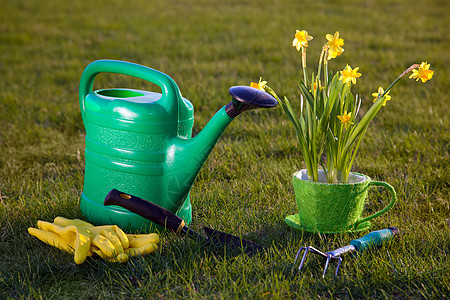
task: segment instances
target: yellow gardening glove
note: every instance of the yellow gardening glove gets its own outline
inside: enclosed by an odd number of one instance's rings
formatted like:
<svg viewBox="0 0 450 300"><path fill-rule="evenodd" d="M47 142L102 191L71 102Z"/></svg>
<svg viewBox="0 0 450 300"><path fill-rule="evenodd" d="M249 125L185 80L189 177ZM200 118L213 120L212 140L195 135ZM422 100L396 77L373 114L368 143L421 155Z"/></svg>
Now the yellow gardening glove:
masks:
<svg viewBox="0 0 450 300"><path fill-rule="evenodd" d="M53 223L38 221L38 229L34 228L28 228L30 234L51 245L70 253L74 253L74 261L78 264L83 263L87 256L91 256L95 253L104 259L113 260L121 262L127 261L129 257L123 251L129 247L128 236L118 227L114 225L99 226L95 227L91 224L77 219L71 220L60 217L56 217Z"/></svg>
<svg viewBox="0 0 450 300"><path fill-rule="evenodd" d="M158 234L154 233L147 234L135 235L127 234L129 242L129 248L124 250L126 254L133 257L138 256L143 256L152 252L158 249L157 245L160 241Z"/></svg>
<svg viewBox="0 0 450 300"><path fill-rule="evenodd" d="M126 262L130 256L141 256L154 252L158 247L159 237L156 233L137 235L126 235L117 225L94 226L87 222L77 219L72 220L61 217L56 217L53 223L42 221L38 221L37 225L39 229L33 228L28 229L29 233L50 245L54 246L67 252L74 254L74 261L78 264L83 263L87 256L91 256L95 254L108 261L121 262Z"/></svg>

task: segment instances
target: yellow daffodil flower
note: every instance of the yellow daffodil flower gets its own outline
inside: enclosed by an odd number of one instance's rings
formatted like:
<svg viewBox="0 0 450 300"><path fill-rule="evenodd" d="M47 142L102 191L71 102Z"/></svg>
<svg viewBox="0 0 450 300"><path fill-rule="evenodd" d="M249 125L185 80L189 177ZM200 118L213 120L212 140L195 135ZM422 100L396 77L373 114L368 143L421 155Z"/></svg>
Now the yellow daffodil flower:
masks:
<svg viewBox="0 0 450 300"><path fill-rule="evenodd" d="M384 93L384 89L381 87L378 88L378 93L372 93L372 96L376 98L372 101L375 103L378 99L378 96L383 94ZM384 101L382 105L385 106L386 106L386 102L390 100L391 100L391 96L389 94L390 91L388 91L385 96L385 97Z"/></svg>
<svg viewBox="0 0 450 300"><path fill-rule="evenodd" d="M344 49L342 48L337 48L333 49L329 49L328 52L327 60L331 60L331 59L335 58L343 53Z"/></svg>
<svg viewBox="0 0 450 300"><path fill-rule="evenodd" d="M262 81L262 80L261 76L258 83L252 82L251 81L250 87L252 87L260 90L265 91L264 88L267 83L267 81Z"/></svg>
<svg viewBox="0 0 450 300"><path fill-rule="evenodd" d="M420 79L423 83L431 79L433 75L434 71L430 70L429 71L430 64L427 64L427 62L422 62L418 69L414 69L412 70L413 74L410 75L409 78L417 79L415 80L418 81Z"/></svg>
<svg viewBox="0 0 450 300"><path fill-rule="evenodd" d="M328 47L332 48L339 47L344 45L344 40L341 38L339 38L339 33L337 30L336 33L334 35L328 34L327 33L326 38L328 41L327 43Z"/></svg>
<svg viewBox="0 0 450 300"><path fill-rule="evenodd" d="M310 41L314 38L312 36L308 35L308 32L304 30L298 31L300 30L296 30L295 37L292 43L292 46L296 47L297 51L301 51L299 50L304 47L304 48L308 47L308 41Z"/></svg>
<svg viewBox="0 0 450 300"><path fill-rule="evenodd" d="M339 38L339 33L337 30L334 35L328 34L327 33L326 38L328 41L326 45L328 46L328 60L332 59L340 55L341 55L344 50L341 46L345 45L344 44L344 40L341 38Z"/></svg>
<svg viewBox="0 0 450 300"><path fill-rule="evenodd" d="M354 124L351 120L351 112L347 113L346 110L342 116L337 116L338 118L341 122L341 124L344 124L346 131L348 126L349 125Z"/></svg>
<svg viewBox="0 0 450 300"><path fill-rule="evenodd" d="M357 71L359 70L359 66L354 69L352 69L348 64L343 71L340 71L341 75L339 79L339 80L343 80L344 83L346 83L350 81L354 84L356 84L356 78L360 77L361 75L361 73L357 73Z"/></svg>

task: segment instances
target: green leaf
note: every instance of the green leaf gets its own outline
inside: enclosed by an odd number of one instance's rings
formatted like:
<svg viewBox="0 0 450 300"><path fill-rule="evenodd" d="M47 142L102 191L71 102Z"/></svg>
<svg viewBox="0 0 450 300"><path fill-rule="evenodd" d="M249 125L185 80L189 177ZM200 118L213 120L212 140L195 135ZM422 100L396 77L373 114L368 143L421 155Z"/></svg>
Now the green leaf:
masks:
<svg viewBox="0 0 450 300"><path fill-rule="evenodd" d="M363 132L364 132L370 123L376 115L382 106L384 100L384 96L383 98L379 98L370 108L361 120L357 125L352 133L348 139L343 150L343 151L347 152L352 145L355 141L358 136Z"/></svg>
<svg viewBox="0 0 450 300"><path fill-rule="evenodd" d="M312 109L314 106L314 98L310 91L308 89L305 85L303 81L303 80L300 79L299 85L301 92L307 101L307 102Z"/></svg>

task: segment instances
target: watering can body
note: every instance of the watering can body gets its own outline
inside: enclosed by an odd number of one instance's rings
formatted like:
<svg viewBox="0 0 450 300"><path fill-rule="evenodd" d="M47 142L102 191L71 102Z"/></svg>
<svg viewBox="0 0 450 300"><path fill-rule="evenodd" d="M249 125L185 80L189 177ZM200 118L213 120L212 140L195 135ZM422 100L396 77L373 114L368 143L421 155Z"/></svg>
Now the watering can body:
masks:
<svg viewBox="0 0 450 300"><path fill-rule="evenodd" d="M139 196L165 208L176 214L189 224L192 216L189 191L205 159L227 125L233 119L225 115L220 117L219 121L206 136L204 143L193 143L191 137L194 120L192 104L182 96L175 82L164 73L139 65L122 61L100 60L92 63L84 70L80 83L80 108L86 132L85 143L85 171L83 192L80 201L81 212L94 224L115 224L128 231L152 231L159 228L151 222L118 206L109 207L103 206L103 201L110 190L114 188ZM143 79L161 86L161 93L130 89L104 89L92 91L93 82L96 76L101 72L124 74Z"/></svg>

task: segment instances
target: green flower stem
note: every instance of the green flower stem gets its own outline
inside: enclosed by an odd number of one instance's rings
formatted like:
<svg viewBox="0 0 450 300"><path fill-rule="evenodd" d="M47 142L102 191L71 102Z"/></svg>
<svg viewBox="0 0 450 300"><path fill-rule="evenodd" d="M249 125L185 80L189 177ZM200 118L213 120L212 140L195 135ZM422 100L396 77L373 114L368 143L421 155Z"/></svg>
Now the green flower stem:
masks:
<svg viewBox="0 0 450 300"><path fill-rule="evenodd" d="M320 81L321 75L322 63L323 60L325 55L325 47L323 47L322 50L319 60L318 68L318 72L317 77L319 79L319 83ZM325 79L327 76L326 72L324 75ZM320 84L317 88L319 90L320 88Z"/></svg>
<svg viewBox="0 0 450 300"><path fill-rule="evenodd" d="M348 179L348 177L351 170L352 165L356 156L356 154L359 148L361 142L364 136L366 131L367 131L367 127L362 133L359 138L353 151L352 157L349 164L348 163L347 168L348 169L346 172L345 183Z"/></svg>
<svg viewBox="0 0 450 300"><path fill-rule="evenodd" d="M398 77L394 80L384 92L381 96L378 96L381 98L385 96L388 92L396 83L413 69L419 67L419 65L417 64L413 64L408 68Z"/></svg>
<svg viewBox="0 0 450 300"><path fill-rule="evenodd" d="M318 180L318 171L316 167L315 161L311 154L311 151L308 146L309 144L306 139L306 135L302 128L306 128L300 124L303 120L301 117L297 119L288 99L285 96L282 101L275 92L270 87L266 85L264 89L268 93L274 97L280 104L285 113L291 121L295 129L300 146L304 159L306 167L308 171L308 175L312 173L312 179L316 181Z"/></svg>
<svg viewBox="0 0 450 300"><path fill-rule="evenodd" d="M307 71L306 58L306 47L302 47L302 64L303 74L304 80L306 85L308 85Z"/></svg>

